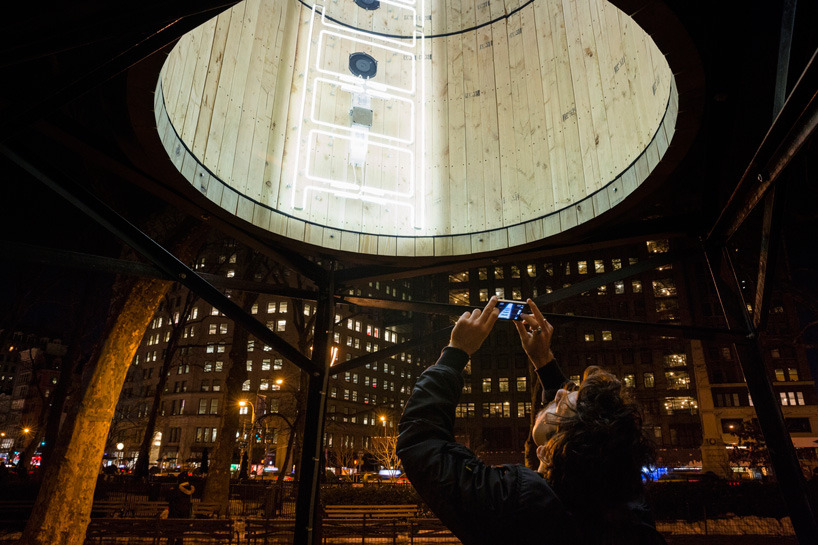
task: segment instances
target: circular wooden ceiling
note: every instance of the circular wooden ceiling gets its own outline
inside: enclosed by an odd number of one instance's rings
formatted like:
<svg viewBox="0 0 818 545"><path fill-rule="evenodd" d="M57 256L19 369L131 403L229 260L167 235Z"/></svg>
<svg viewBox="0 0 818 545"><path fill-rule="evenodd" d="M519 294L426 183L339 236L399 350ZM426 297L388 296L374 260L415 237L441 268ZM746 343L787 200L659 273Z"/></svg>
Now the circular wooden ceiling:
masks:
<svg viewBox="0 0 818 545"><path fill-rule="evenodd" d="M675 133L678 107L676 83L666 60L651 38L630 18L605 0L463 0L458 2L439 0L330 0L325 6L294 0L246 0L182 38L165 61L157 86L155 109L159 134L173 162L201 195L243 220L289 239L339 251L397 256L451 256L501 250L543 239L596 218L627 198L659 165Z"/></svg>

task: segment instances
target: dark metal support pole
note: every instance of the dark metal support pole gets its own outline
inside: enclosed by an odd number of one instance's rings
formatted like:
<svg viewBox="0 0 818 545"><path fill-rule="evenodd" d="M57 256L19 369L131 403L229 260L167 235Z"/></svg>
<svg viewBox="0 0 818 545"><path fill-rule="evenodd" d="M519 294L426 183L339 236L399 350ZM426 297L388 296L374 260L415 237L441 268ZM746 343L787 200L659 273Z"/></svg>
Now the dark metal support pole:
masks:
<svg viewBox="0 0 818 545"><path fill-rule="evenodd" d="M330 348L334 315L334 274L331 268L327 284L319 286L319 296L317 304L312 360L316 370L309 375L303 445L300 466L294 539L294 545L314 545L318 543L321 520L318 509L321 461L326 395L329 374L328 370L331 362Z"/></svg>
<svg viewBox="0 0 818 545"><path fill-rule="evenodd" d="M70 180L64 178L58 181L41 170L9 148L0 143L0 151L36 179L57 193L116 236L122 241L149 260L164 273L189 289L217 308L226 316L246 329L259 340L274 348L284 357L302 369L309 371L314 371L313 363L281 337L277 335L204 279L160 245L96 197Z"/></svg>
<svg viewBox="0 0 818 545"><path fill-rule="evenodd" d="M765 441L781 494L787 506L794 530L799 542L805 545L818 543L818 528L807 495L806 486L791 438L786 429L784 418L763 359L761 346L757 335L751 334L746 341L734 344ZM724 315L728 323L738 320L751 321L747 314L736 276L727 252L714 249L705 256Z"/></svg>
<svg viewBox="0 0 818 545"><path fill-rule="evenodd" d="M784 191L786 186L786 179L771 188L765 198L758 273L757 275L753 322L755 328L763 331L766 327L770 294L773 282L778 254L778 241L780 222L783 212ZM773 121L783 107L786 99L787 83L797 0L785 0L782 12L781 29L779 39L779 50L775 91L773 101ZM787 174L782 175L785 179Z"/></svg>

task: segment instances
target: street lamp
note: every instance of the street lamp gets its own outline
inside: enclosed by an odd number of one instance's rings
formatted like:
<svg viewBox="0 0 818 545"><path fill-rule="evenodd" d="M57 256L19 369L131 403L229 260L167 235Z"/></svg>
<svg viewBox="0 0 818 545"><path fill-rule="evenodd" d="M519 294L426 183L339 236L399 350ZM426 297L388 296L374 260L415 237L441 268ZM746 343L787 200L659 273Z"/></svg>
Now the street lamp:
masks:
<svg viewBox="0 0 818 545"><path fill-rule="evenodd" d="M117 469L122 464L122 460L124 455L123 450L125 445L121 442L116 443L117 457Z"/></svg>
<svg viewBox="0 0 818 545"><path fill-rule="evenodd" d="M382 415L381 417L380 415L380 421L382 422L383 430L383 436L386 437L386 417Z"/></svg>
<svg viewBox="0 0 818 545"><path fill-rule="evenodd" d="M254 405L251 401L247 400L241 400L238 404L242 407L249 405L251 409L251 427L249 441L247 450L249 470L253 469L252 468L252 456L254 436L255 422L255 409Z"/></svg>

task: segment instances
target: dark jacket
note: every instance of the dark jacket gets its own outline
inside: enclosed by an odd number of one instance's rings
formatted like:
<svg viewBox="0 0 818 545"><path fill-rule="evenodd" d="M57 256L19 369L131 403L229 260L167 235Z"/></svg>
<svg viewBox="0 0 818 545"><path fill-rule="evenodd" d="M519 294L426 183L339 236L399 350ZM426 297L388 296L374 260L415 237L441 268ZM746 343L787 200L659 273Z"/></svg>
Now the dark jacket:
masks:
<svg viewBox="0 0 818 545"><path fill-rule="evenodd" d="M397 450L407 476L431 510L465 545L500 544L506 545L529 544L543 545L569 539L576 541L578 521L564 507L561 501L539 473L520 465L489 467L466 447L456 442L453 435L455 411L463 385L462 371L469 359L467 354L458 349L445 348L437 364L427 369L418 379L400 422ZM555 363L545 375L538 373L546 389L555 389L565 380ZM664 543L655 529L647 527L645 531L659 541L638 539L634 543Z"/></svg>

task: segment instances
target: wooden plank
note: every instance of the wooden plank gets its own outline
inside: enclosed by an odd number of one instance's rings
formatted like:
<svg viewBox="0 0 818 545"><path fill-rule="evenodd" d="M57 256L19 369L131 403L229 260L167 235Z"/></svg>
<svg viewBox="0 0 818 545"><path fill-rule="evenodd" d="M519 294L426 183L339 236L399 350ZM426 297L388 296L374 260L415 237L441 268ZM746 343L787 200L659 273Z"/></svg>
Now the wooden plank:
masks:
<svg viewBox="0 0 818 545"><path fill-rule="evenodd" d="M303 241L309 244L320 246L322 245L324 238L325 227L307 222L305 222L304 229Z"/></svg>
<svg viewBox="0 0 818 545"><path fill-rule="evenodd" d="M607 51L607 45L601 34L601 24L597 8L598 0L581 0L577 2L580 19L584 21L580 29L587 86L590 100L593 131L590 137L593 143L594 159L596 163L596 176L594 180L586 181L587 195L593 193L611 180L614 174L614 154L610 139L611 131L607 109L606 98L611 92L607 85L607 80L603 84L603 69L601 64L605 62L605 56L600 51Z"/></svg>
<svg viewBox="0 0 818 545"><path fill-rule="evenodd" d="M546 123L549 163L551 167L552 200L556 211L569 202L570 196L568 166L565 143L565 132L563 128L563 113L560 98L560 85L558 79L558 68L557 51L562 51L568 45L564 43L564 35L554 29L560 27L562 15L560 8L544 2L536 2L532 5L535 12L537 35L538 54L540 63L540 71L545 78L543 86L546 99ZM565 73L565 66L562 66L559 74ZM566 113L570 115L570 110Z"/></svg>
<svg viewBox="0 0 818 545"><path fill-rule="evenodd" d="M221 66L218 76L218 80L212 105L212 113L206 139L206 145L203 153L197 155L220 178L225 179L225 173L218 169L220 159L225 152L232 158L234 148L225 150L222 146L230 115L231 90L236 67L235 58L239 45L237 37L240 35L243 19L245 4L241 3L230 10L231 15L226 32L227 36L219 58L217 66Z"/></svg>
<svg viewBox="0 0 818 545"><path fill-rule="evenodd" d="M446 38L448 46L448 106L449 160L450 165L448 183L449 194L448 209L449 223L445 233L462 232L468 224L468 213L465 207L468 197L466 187L466 120L464 66L462 35L458 34ZM456 16L459 21L459 14L454 8L459 6L459 2L455 0L448 7L447 15L451 22ZM451 255L451 248L441 247L440 252L436 241L435 248L435 255Z"/></svg>
<svg viewBox="0 0 818 545"><path fill-rule="evenodd" d="M452 251L453 255L467 255L472 253L471 239L471 235L457 235L451 237L452 241Z"/></svg>
<svg viewBox="0 0 818 545"><path fill-rule="evenodd" d="M236 156L246 152L252 137L252 131L240 147L242 114L243 106L242 101L248 81L246 66L251 54L253 44L252 35L255 29L256 15L253 10L254 5L246 2L240 18L235 16L231 21L230 37L225 52L225 66L222 71L221 78L222 87L226 92L224 103L225 118L221 130L221 142L217 162L207 162L219 176L237 191L243 193L245 189L245 184L242 179L247 177L243 167L247 165L247 160L236 160ZM233 171L238 163L243 166L240 172ZM232 71L227 68L232 63ZM214 136L211 130L211 138ZM255 109L254 104L251 109Z"/></svg>
<svg viewBox="0 0 818 545"><path fill-rule="evenodd" d="M586 61L586 57L595 55L583 36L583 28L587 18L579 9L581 5L587 5L581 0L563 3L565 27L568 46L567 50L570 67L570 74L576 115L571 117L576 119L579 155L579 166L582 171L581 179L577 179L571 189L572 201L576 202L593 190L599 179L599 164L596 149L596 131L593 123L592 106Z"/></svg>
<svg viewBox="0 0 818 545"><path fill-rule="evenodd" d="M189 102L184 125L180 133L181 138L186 142L194 142L197 128L201 115L205 85L209 71L208 61L209 62L213 45L213 38L216 28L217 20L215 18L208 21L196 31L200 34L200 39L195 53L195 70L190 85Z"/></svg>
<svg viewBox="0 0 818 545"><path fill-rule="evenodd" d="M440 236L434 238L434 256L452 256L452 246L453 242L451 236Z"/></svg>
<svg viewBox="0 0 818 545"><path fill-rule="evenodd" d="M431 237L418 237L414 239L415 250L414 248L414 255L419 257L424 256L431 256L435 255L435 239Z"/></svg>
<svg viewBox="0 0 818 545"><path fill-rule="evenodd" d="M569 207L562 209L559 213L561 229L563 231L570 229L578 225L578 220L575 206L569 206Z"/></svg>
<svg viewBox="0 0 818 545"><path fill-rule="evenodd" d="M269 229L270 219L272 213L269 207L259 204L255 204L253 210L252 223L256 226L266 230Z"/></svg>
<svg viewBox="0 0 818 545"><path fill-rule="evenodd" d="M482 192L477 194L473 205L484 210L484 216L481 224L470 224L470 231L500 227L505 224L500 164L500 145L499 138L497 96L494 60L494 25L483 27L476 32L478 48L477 53L477 69L479 86L481 90L480 96L475 98L480 113L482 130L479 132L481 143L480 155L482 159ZM498 34L505 35L505 20L497 25L503 28ZM507 55L502 69L507 70Z"/></svg>
<svg viewBox="0 0 818 545"><path fill-rule="evenodd" d="M524 224L525 230L525 234L526 242L533 242L538 241L544 238L545 236L544 226L542 220L532 220Z"/></svg>
<svg viewBox="0 0 818 545"><path fill-rule="evenodd" d="M340 250L350 252L358 252L360 243L361 234L348 231L341 231L341 237Z"/></svg>
<svg viewBox="0 0 818 545"><path fill-rule="evenodd" d="M378 243L378 255L395 256L397 251L397 241L395 236L389 236L381 235L377 237Z"/></svg>
<svg viewBox="0 0 818 545"><path fill-rule="evenodd" d="M269 135L269 127L257 127L261 89L261 81L265 71L267 45L271 40L271 26L274 21L273 17L275 9L255 0L247 5L243 27L242 40L245 46L240 52L236 60L245 72L240 108L234 115L239 115L236 146L231 173L232 184L240 193L248 195L255 199L260 196L263 172L261 168L255 167L253 181L249 179L251 166L256 160L253 150L265 143ZM262 105L267 104L265 95ZM257 138L263 141L256 143ZM243 76L237 75L237 79Z"/></svg>
<svg viewBox="0 0 818 545"><path fill-rule="evenodd" d="M521 245L526 243L526 237L525 226L522 224L507 227L509 246L512 247Z"/></svg>
<svg viewBox="0 0 818 545"><path fill-rule="evenodd" d="M489 249L493 251L505 249L509 247L509 238L507 229L499 229L489 232Z"/></svg>
<svg viewBox="0 0 818 545"><path fill-rule="evenodd" d="M607 186L606 191L607 192L609 201L612 207L621 202L624 198L626 196L623 187L623 180L624 172L623 175L617 178Z"/></svg>
<svg viewBox="0 0 818 545"><path fill-rule="evenodd" d="M478 33L467 33L462 35L462 71L464 94L465 165L465 199L459 202L466 204L465 214L460 212L461 219L452 233L465 233L484 228L485 222L482 145L481 132L482 128L481 105L479 100L480 84L478 69ZM475 25L475 12L473 2L464 0L463 22L467 29ZM462 252L453 247L453 251L456 255Z"/></svg>
<svg viewBox="0 0 818 545"><path fill-rule="evenodd" d="M506 20L492 26L492 44L494 75L494 98L496 106L492 110L493 116L497 124L497 155L500 162L492 167L497 171L487 182L487 196L491 199L487 204L487 228L495 228L517 223L521 220L521 202L528 208L526 197L532 192L521 192L520 186L527 182L517 179L520 159L516 153L520 145L517 137L520 127L519 109L526 110L528 104L520 104L519 88L521 79L519 72L522 54L517 47L510 47ZM515 17L513 26L519 25L519 17Z"/></svg>
<svg viewBox="0 0 818 545"><path fill-rule="evenodd" d="M252 222L254 212L255 204L243 194L238 193L238 201L236 209L236 215L240 218L248 222Z"/></svg>
<svg viewBox="0 0 818 545"><path fill-rule="evenodd" d="M553 213L543 218L543 229L544 237L548 237L560 233L562 230L559 213Z"/></svg>
<svg viewBox="0 0 818 545"><path fill-rule="evenodd" d="M303 89L308 83L309 69L302 68L307 64L307 51L309 41L314 48L317 43L310 34L309 29L313 11L297 3L296 13L300 16L296 41L293 45L295 55L288 57L282 56L282 64L287 60L287 65L279 68L279 74L293 73L292 79L288 82L279 77L276 93L276 108L273 116L274 124L284 116L287 122L274 125L277 129L271 137L268 147L268 161L279 167L266 172L274 188L278 188L276 207L285 210L291 210L291 200L294 189L294 177L300 166L295 151L299 145L297 128L302 124L300 109ZM303 134L301 138L306 139L307 134ZM292 150L285 154L283 150Z"/></svg>
<svg viewBox="0 0 818 545"><path fill-rule="evenodd" d="M365 254L377 254L377 249L378 239L377 235L365 234L361 234L360 238L360 242L358 252Z"/></svg>
<svg viewBox="0 0 818 545"><path fill-rule="evenodd" d="M527 113L529 126L528 150L520 150L520 154L529 154L533 189L536 195L528 200L532 216L542 215L555 210L552 170L550 165L549 124L553 131L553 125L546 117L550 97L544 96L544 78L538 53L538 35L536 14L533 5L520 12L520 28L521 50L530 54L523 56L528 107L526 112L521 112L520 117ZM517 30L511 30L509 34L515 34Z"/></svg>
<svg viewBox="0 0 818 545"><path fill-rule="evenodd" d="M226 185L223 190L222 197L219 204L224 210L231 214L236 215L239 195L233 188L228 185Z"/></svg>
<svg viewBox="0 0 818 545"><path fill-rule="evenodd" d="M470 253L481 253L486 252L491 250L490 239L489 235L486 231L481 233L473 234L472 233L470 243Z"/></svg>
<svg viewBox="0 0 818 545"><path fill-rule="evenodd" d="M449 63L448 46L455 38L440 38L431 40L432 52L432 64L430 77L428 78L429 102L433 105L432 116L428 121L430 133L429 141L431 145L427 163L426 207L427 207L425 232L439 235L449 233L451 224L450 220L451 208L450 181L454 178L449 168L452 162L449 120L450 110L449 106L456 93L453 89L451 95L449 84ZM446 10L441 8L438 12L433 11L433 23L441 18L445 19ZM423 248L431 245L432 251L434 246L431 242Z"/></svg>
<svg viewBox="0 0 818 545"><path fill-rule="evenodd" d="M400 236L402 237L397 237L396 242L397 244L396 255L401 256L415 256L415 242L414 238L406 236Z"/></svg>
<svg viewBox="0 0 818 545"><path fill-rule="evenodd" d="M294 85L296 61L304 62L302 58L297 57L297 44L302 36L306 35L303 14L311 13L297 3L285 2L285 9L282 13L278 34L281 41L275 47L280 52L278 62L270 58L267 63L276 65L274 77L275 86L271 88L267 98L266 109L271 112L270 129L265 156L264 184L260 201L283 210L291 210L290 193L286 186L292 183L292 173L284 174L283 158L285 147L293 145L294 138L288 138L287 128L292 127L291 122L299 123L294 114L300 106L300 95Z"/></svg>
<svg viewBox="0 0 818 545"><path fill-rule="evenodd" d="M610 210L611 206L608 189L604 188L601 190L596 192L592 195L592 199L594 214L596 217Z"/></svg>
<svg viewBox="0 0 818 545"><path fill-rule="evenodd" d="M587 197L575 205L577 218L579 223L584 223L594 218L595 216L593 204L591 197Z"/></svg>

